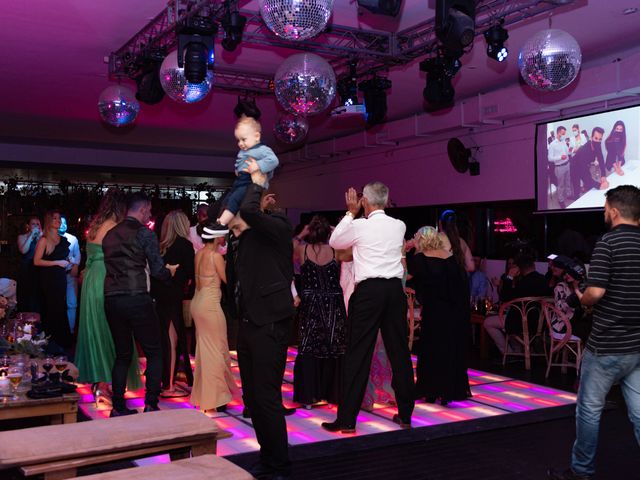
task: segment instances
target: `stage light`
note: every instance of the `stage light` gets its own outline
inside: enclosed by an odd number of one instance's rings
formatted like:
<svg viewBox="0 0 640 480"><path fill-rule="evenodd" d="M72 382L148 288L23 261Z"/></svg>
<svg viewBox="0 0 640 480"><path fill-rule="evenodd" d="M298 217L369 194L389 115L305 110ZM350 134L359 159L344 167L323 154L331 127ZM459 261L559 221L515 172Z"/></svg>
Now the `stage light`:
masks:
<svg viewBox="0 0 640 480"><path fill-rule="evenodd" d="M465 48L472 44L475 34L475 17L476 5L474 0L437 0L436 5L435 28L437 37L441 42L445 52L449 55L457 57L461 56Z"/></svg>
<svg viewBox="0 0 640 480"><path fill-rule="evenodd" d="M212 69L214 61L214 45L213 38L217 32L217 26L210 17L194 16L188 18L185 24L177 26L178 45L177 54L178 66L184 69L185 77L189 83L199 84L205 81L208 69Z"/></svg>
<svg viewBox="0 0 640 480"><path fill-rule="evenodd" d="M508 55L508 50L504 45L505 42L509 37L507 30L502 27L504 20L501 20L500 24L493 26L484 32L484 35L487 42L487 56L500 62L505 61Z"/></svg>
<svg viewBox="0 0 640 480"><path fill-rule="evenodd" d="M370 126L384 123L387 112L387 95L386 90L391 89L392 83L389 79L377 76L362 82L358 85L359 89L364 95L364 103L366 111L366 123Z"/></svg>
<svg viewBox="0 0 640 480"><path fill-rule="evenodd" d="M255 97L246 97L242 98L238 96L237 104L234 108L234 113L238 119L243 116L251 117L257 120L259 120L261 113L260 109L257 107Z"/></svg>
<svg viewBox="0 0 640 480"><path fill-rule="evenodd" d="M357 93L358 88L357 83L357 62L354 60L349 62L349 71L348 75L337 81L337 88L342 104L346 106L355 105L359 104Z"/></svg>
<svg viewBox="0 0 640 480"><path fill-rule="evenodd" d="M440 55L427 59L419 63L420 70L426 72L426 85L423 91L423 96L428 105L429 109L435 110L452 106L455 94L455 90L452 84L452 79L461 67L461 61L457 58Z"/></svg>
<svg viewBox="0 0 640 480"><path fill-rule="evenodd" d="M160 102L164 97L165 93L160 81L159 74L160 67L166 55L165 51L161 49L157 49L148 53L139 65L138 73L134 78L137 84L136 99L141 102L152 105Z"/></svg>
<svg viewBox="0 0 640 480"><path fill-rule="evenodd" d="M225 1L225 12L221 20L221 25L224 32L223 39L221 43L223 48L228 51L234 51L241 42L245 25L247 21L247 18L243 16L237 11L230 11L229 2Z"/></svg>

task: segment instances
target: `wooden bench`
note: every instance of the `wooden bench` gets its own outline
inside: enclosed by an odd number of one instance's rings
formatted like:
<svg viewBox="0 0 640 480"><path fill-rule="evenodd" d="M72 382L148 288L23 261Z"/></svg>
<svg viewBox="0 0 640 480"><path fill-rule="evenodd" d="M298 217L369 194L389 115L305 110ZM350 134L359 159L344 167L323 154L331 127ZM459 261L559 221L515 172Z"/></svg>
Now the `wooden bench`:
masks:
<svg viewBox="0 0 640 480"><path fill-rule="evenodd" d="M231 437L230 433L218 430L214 420L199 411L190 409L175 409L62 425L55 425L0 432L0 469L18 468L24 476L44 475L45 480L62 479L74 477L79 467L169 453L173 459L216 453L216 440Z"/></svg>
<svg viewBox="0 0 640 480"><path fill-rule="evenodd" d="M129 480L133 478L137 480L174 480L178 479L199 480L213 480L217 479L232 480L252 480L254 477L246 471L225 459L214 455L204 455L174 462L143 467L129 468L82 477L83 480Z"/></svg>

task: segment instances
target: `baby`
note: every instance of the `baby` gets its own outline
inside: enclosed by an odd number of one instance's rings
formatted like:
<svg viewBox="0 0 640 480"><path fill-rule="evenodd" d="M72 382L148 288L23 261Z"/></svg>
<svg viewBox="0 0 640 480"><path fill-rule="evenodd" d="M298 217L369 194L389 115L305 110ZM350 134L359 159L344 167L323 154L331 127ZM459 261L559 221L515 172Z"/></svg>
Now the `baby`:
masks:
<svg viewBox="0 0 640 480"><path fill-rule="evenodd" d="M223 234L228 232L228 223L234 218L240 207L248 187L252 182L250 174L258 169L267 175L269 181L273 176L273 172L279 163L278 159L272 149L260 143L261 135L261 125L256 119L244 116L238 122L235 129L235 135L240 149L235 162L236 179L223 204L223 212L214 228L206 227L213 233ZM247 163L249 159L253 159L257 162L251 165ZM268 189L268 182L264 187Z"/></svg>

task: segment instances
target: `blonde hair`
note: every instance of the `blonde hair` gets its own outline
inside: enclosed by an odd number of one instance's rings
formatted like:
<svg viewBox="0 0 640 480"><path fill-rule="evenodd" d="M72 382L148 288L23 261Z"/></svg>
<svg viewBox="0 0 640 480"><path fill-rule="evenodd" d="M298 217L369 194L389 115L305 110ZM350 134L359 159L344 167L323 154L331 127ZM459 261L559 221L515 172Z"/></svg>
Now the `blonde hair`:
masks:
<svg viewBox="0 0 640 480"><path fill-rule="evenodd" d="M188 240L190 225L189 220L185 213L181 210L173 210L167 214L163 222L162 226L160 246L160 251L161 255L165 255L166 251L172 246L178 236L182 237Z"/></svg>
<svg viewBox="0 0 640 480"><path fill-rule="evenodd" d="M252 117L248 117L243 115L238 121L235 128L237 129L240 125L245 125L251 128L255 131L259 133L261 133L261 125L256 119Z"/></svg>
<svg viewBox="0 0 640 480"><path fill-rule="evenodd" d="M443 249L443 244L442 239L436 228L429 226L424 226L419 229L416 234L417 244L419 252L423 252L426 250L436 250Z"/></svg>

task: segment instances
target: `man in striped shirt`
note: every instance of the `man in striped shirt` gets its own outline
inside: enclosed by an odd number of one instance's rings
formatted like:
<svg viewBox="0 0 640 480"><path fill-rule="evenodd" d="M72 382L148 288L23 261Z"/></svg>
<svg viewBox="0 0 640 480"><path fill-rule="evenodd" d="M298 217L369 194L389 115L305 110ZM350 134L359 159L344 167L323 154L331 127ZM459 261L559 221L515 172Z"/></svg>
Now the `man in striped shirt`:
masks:
<svg viewBox="0 0 640 480"><path fill-rule="evenodd" d="M594 249L588 275L587 288L584 294L576 291L583 305L594 306L593 319L593 329L587 344L581 367L581 374L576 413L576 440L573 447L571 468L563 473L549 471L549 478L557 480L592 479L595 472L595 463L600 419L607 395L614 383L619 383L627 404L628 414L633 424L636 440L640 443L640 189L628 184L610 190L606 193L605 210L605 221L610 230L597 243Z"/></svg>

